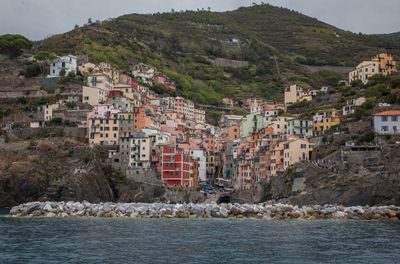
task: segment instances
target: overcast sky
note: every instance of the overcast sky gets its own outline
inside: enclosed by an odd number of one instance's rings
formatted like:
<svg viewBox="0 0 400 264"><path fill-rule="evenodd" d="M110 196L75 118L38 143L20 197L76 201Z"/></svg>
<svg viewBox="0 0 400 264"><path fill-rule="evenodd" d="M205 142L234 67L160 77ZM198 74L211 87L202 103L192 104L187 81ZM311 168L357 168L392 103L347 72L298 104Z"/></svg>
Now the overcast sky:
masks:
<svg viewBox="0 0 400 264"><path fill-rule="evenodd" d="M96 21L131 13L150 13L168 11L172 9L181 10L211 7L213 11L222 11L235 9L241 6L248 6L255 2L262 2L258 0L0 0L0 34L11 33L16 33L24 35L33 40L39 40L49 35L61 33L71 30L75 24L81 25L85 23L89 17ZM280 0L263 0L277 6L283 6L313 17L343 29L355 32L372 33L388 33L400 31L400 0Z"/></svg>

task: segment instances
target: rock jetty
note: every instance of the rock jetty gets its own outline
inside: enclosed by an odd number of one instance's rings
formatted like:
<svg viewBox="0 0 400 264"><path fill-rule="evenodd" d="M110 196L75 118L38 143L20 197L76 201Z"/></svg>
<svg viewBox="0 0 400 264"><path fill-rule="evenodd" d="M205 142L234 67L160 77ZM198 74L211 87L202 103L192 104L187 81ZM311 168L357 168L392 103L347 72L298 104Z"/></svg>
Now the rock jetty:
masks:
<svg viewBox="0 0 400 264"><path fill-rule="evenodd" d="M269 220L301 219L308 220L334 219L341 220L353 219L360 220L380 220L387 219L400 220L400 207L392 206L383 206L377 207L361 206L345 207L336 205L314 206L304 206L300 207L286 204L236 204L195 204L191 203L185 204L176 204L154 203L150 204L142 203L106 203L92 204L88 202L30 202L13 207L9 214L14 217L122 217L145 218L249 218Z"/></svg>

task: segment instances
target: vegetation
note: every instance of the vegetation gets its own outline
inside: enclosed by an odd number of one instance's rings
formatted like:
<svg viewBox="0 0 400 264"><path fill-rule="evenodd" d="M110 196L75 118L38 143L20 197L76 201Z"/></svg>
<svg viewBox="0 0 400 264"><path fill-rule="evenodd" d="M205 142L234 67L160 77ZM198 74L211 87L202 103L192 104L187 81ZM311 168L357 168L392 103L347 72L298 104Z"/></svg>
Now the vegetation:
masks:
<svg viewBox="0 0 400 264"><path fill-rule="evenodd" d="M9 56L10 58L14 58L17 57L22 54L24 50L32 48L32 42L26 38L20 35L17 35L8 34L0 36L0 53Z"/></svg>
<svg viewBox="0 0 400 264"><path fill-rule="evenodd" d="M204 104L220 104L223 97L241 99L252 96L262 97L273 100L281 100L283 89L288 83L295 81L305 82L314 87L326 84L332 84L345 77L331 72L311 73L302 65L340 65L353 66L360 60L370 57L384 48L393 48L397 41L383 36L367 36L350 33L331 26L314 19L289 10L268 5L258 5L229 12L219 13L202 10L148 15L127 15L105 22L93 22L64 34L51 37L43 41L36 49L37 54L44 52L48 54L88 54L92 62L106 61L124 71L128 70L129 65L139 62L145 62L158 68L177 83L177 94ZM218 66L214 61L219 58L234 60L248 62L249 66L239 68ZM227 46L223 42L233 38L240 40L240 46ZM152 87L157 91L166 92L160 87Z"/></svg>

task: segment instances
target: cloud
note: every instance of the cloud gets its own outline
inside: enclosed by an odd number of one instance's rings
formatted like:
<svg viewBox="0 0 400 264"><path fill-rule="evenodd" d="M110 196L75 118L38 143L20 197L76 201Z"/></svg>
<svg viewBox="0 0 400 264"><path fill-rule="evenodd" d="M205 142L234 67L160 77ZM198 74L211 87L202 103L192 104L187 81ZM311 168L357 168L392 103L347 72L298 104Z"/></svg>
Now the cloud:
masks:
<svg viewBox="0 0 400 264"><path fill-rule="evenodd" d="M111 0L87 0L83 1L71 0L1 0L0 17L0 34L11 33L22 34L34 40L41 39L51 34L63 33L72 29L75 24L81 25L85 23L89 17L95 20L103 20L109 18L131 13L150 13L170 11L173 7L176 11L210 7L215 11L233 10L241 6L248 6L257 1L247 0ZM338 27L355 32L372 33L386 33L400 31L400 17L397 13L400 8L400 1L394 0L377 1L372 0L270 0L263 1L274 5L287 7L303 13Z"/></svg>

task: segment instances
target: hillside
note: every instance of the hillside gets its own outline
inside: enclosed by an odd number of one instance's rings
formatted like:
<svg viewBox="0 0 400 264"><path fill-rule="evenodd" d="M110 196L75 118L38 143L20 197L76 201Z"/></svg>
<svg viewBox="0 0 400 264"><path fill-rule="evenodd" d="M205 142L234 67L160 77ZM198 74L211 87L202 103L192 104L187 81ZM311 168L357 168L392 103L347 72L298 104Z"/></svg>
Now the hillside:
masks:
<svg viewBox="0 0 400 264"><path fill-rule="evenodd" d="M203 11L192 11L147 15L130 14L108 21L93 23L61 35L57 35L44 40L35 49L49 51L59 54L72 53L79 55L87 54L93 62L107 61L126 71L131 63L144 62L157 67L178 83L178 94L202 103L219 103L224 96L242 98L254 95L272 99L281 99L284 85L292 81L299 81L314 86L326 84L327 80L334 81L344 77L342 74L330 74L312 73L303 65L321 65L354 66L360 60L368 58L383 49L387 49L399 55L399 41L384 35L362 35L350 33L290 10L269 5L259 5L222 13ZM249 66L240 68L230 67L222 67L215 62L217 58L249 62Z"/></svg>

